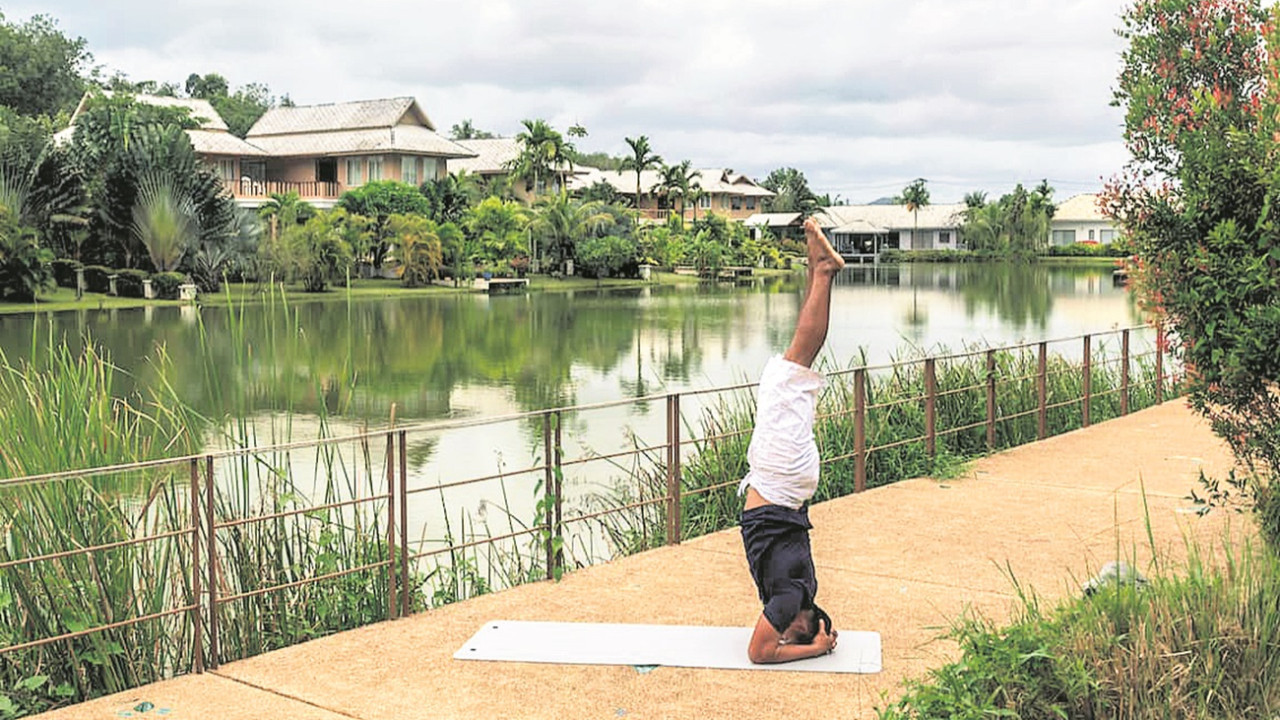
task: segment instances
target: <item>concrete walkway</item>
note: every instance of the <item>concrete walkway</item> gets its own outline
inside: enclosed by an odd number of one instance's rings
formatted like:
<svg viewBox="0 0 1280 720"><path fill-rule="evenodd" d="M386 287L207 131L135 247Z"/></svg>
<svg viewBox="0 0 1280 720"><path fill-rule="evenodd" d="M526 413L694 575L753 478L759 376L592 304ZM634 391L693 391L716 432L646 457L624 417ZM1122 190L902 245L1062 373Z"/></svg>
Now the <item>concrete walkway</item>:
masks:
<svg viewBox="0 0 1280 720"><path fill-rule="evenodd" d="M884 672L865 676L659 668L645 675L630 667L568 666L453 661L450 656L485 620L506 619L713 625L751 625L760 613L736 528L573 573L560 582L528 585L399 620L374 625L223 666L215 672L168 681L43 715L50 720L133 717L405 720L412 718L851 718L868 717L900 695L902 682L956 656L954 644L937 639L942 629L967 610L1003 620L1018 607L1016 583L1050 599L1079 592L1080 583L1109 559L1136 557L1142 569L1151 555L1146 517L1159 554L1177 560L1185 554L1186 537L1220 538L1229 515L1218 511L1199 519L1185 499L1201 471L1222 477L1231 465L1230 453L1179 400L1123 418L980 460L962 478L943 482L920 478L818 505L811 512L821 600L838 627L882 632ZM133 709L145 701L155 707L145 713Z"/></svg>

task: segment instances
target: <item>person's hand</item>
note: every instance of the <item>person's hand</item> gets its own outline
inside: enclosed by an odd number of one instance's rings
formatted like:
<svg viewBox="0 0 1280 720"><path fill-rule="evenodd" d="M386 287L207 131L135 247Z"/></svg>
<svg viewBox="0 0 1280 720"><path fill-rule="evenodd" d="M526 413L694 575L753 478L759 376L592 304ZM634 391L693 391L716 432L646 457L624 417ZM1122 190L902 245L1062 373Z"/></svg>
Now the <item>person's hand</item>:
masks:
<svg viewBox="0 0 1280 720"><path fill-rule="evenodd" d="M835 648L837 643L838 631L832 630L828 631L828 623L824 620L820 620L818 632L814 635L813 644L822 650L821 654L826 654L832 652Z"/></svg>

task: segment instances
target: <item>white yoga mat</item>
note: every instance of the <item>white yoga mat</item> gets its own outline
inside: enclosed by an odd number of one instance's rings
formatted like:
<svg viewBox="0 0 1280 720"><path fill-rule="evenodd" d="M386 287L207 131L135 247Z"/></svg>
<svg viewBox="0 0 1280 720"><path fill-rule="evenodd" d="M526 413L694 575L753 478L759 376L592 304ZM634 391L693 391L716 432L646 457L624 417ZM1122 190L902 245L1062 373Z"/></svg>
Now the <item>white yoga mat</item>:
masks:
<svg viewBox="0 0 1280 720"><path fill-rule="evenodd" d="M453 655L454 659L546 663L692 667L751 670L775 670L844 673L876 673L881 671L881 645L879 632L840 631L837 648L831 654L783 664L756 665L749 661L746 651L753 629L742 627L721 627L511 621L489 621Z"/></svg>

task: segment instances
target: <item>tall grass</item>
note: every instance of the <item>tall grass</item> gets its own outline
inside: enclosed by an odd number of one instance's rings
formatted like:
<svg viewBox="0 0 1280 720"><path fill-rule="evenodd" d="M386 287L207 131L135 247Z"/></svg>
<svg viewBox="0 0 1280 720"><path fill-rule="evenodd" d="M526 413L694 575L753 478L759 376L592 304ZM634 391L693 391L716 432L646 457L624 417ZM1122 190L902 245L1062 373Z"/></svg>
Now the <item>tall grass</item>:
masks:
<svg viewBox="0 0 1280 720"><path fill-rule="evenodd" d="M961 719L999 717L1181 719L1219 718L1225 720L1275 717L1280 708L1280 566L1280 558L1264 547L1224 540L1208 548L1188 540L1189 557L1181 574L1159 572L1144 585L1110 583L1092 596L1068 598L1047 610L1036 597L1024 594L1018 617L1005 627L972 614L956 622L949 635L961 645L961 659L931 671L926 679L909 683L904 697L878 712L881 720L948 717ZM1166 563L1156 567L1166 571L1174 566Z"/></svg>
<svg viewBox="0 0 1280 720"><path fill-rule="evenodd" d="M48 338L48 347L32 354L32 361L14 365L0 351L0 479L179 455L192 450L200 423L163 384L151 397L115 398L111 389L117 370L89 344L83 354L72 353L65 344ZM185 537L170 537L142 545L125 546L30 564L16 564L0 569L0 648L166 611L192 602L182 569L188 546ZM190 526L181 468L163 467L106 476L78 476L46 483L0 487L0 563L81 548L119 543ZM0 716L42 709L68 699L121 690L150 681L190 664L190 626L185 616L174 616L0 655Z"/></svg>

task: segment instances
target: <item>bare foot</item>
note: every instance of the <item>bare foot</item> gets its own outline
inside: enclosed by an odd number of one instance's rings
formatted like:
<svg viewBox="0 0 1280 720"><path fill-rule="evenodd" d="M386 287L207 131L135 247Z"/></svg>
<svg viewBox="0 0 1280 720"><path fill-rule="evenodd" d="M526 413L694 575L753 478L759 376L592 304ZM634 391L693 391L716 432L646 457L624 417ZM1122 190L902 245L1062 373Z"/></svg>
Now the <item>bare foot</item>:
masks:
<svg viewBox="0 0 1280 720"><path fill-rule="evenodd" d="M813 271L834 274L840 271L845 265L845 261L834 249L814 219L810 218L805 221L804 228L807 244L809 268Z"/></svg>

